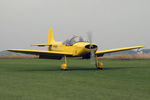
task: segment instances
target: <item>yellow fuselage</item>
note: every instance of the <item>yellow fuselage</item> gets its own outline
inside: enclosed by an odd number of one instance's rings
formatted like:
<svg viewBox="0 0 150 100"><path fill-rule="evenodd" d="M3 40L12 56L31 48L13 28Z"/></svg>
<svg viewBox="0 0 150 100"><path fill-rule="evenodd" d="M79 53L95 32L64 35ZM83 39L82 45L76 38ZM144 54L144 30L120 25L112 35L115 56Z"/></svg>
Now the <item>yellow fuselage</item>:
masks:
<svg viewBox="0 0 150 100"><path fill-rule="evenodd" d="M48 47L48 50L51 51L56 51L65 52L72 53L73 56L83 56L90 53L91 49L85 47L90 45L90 43L88 42L80 42L76 43L71 46L62 45L64 44L61 42L57 42L51 46ZM98 49L96 44L91 44L96 46L96 48L93 48L94 52L98 51L96 50Z"/></svg>

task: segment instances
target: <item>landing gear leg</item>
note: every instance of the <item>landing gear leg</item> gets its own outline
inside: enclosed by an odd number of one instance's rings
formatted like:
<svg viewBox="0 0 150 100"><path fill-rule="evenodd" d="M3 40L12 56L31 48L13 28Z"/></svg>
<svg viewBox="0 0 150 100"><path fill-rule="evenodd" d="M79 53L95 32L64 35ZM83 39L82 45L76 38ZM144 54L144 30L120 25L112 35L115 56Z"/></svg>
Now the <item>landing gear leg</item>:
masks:
<svg viewBox="0 0 150 100"><path fill-rule="evenodd" d="M96 54L96 68L102 70L103 68L103 63L102 62L98 62L98 58Z"/></svg>
<svg viewBox="0 0 150 100"><path fill-rule="evenodd" d="M65 60L65 64L64 62L61 66L61 70L67 70L67 60L66 56L64 56Z"/></svg>

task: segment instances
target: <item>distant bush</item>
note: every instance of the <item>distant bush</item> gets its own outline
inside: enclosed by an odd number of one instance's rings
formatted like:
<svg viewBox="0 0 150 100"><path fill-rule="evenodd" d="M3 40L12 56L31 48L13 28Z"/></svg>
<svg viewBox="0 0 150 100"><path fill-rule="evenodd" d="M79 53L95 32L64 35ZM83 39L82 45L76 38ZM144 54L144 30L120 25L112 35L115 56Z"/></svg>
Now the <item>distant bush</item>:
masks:
<svg viewBox="0 0 150 100"><path fill-rule="evenodd" d="M37 56L29 56L31 55L27 56L29 55L26 55L22 56L0 56L0 59L27 59L40 58Z"/></svg>
<svg viewBox="0 0 150 100"><path fill-rule="evenodd" d="M121 60L125 60L138 59L150 59L150 54L136 54L132 55L128 54L117 54L119 55L114 55L101 57L101 59L108 59Z"/></svg>

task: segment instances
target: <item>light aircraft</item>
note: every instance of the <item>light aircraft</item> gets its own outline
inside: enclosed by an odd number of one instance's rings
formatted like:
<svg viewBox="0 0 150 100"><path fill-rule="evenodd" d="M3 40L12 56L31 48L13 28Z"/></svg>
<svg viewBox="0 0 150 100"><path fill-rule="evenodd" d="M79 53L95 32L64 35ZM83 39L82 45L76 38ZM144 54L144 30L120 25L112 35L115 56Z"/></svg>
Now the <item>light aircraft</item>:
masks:
<svg viewBox="0 0 150 100"><path fill-rule="evenodd" d="M121 48L106 50L97 51L98 47L97 45L90 42L84 41L82 37L78 36L75 36L70 39L67 40L63 42L57 42L55 41L52 28L50 28L48 34L48 40L47 44L36 44L31 46L37 46L41 47L46 46L48 47L48 49L47 51L41 50L34 50L16 49L11 49L7 50L10 51L20 53L31 54L35 55L39 55L39 58L55 59L59 59L60 60L63 56L65 61L61 66L62 71L63 70L67 70L68 69L67 64L67 57L82 57L84 59L94 58L94 59L96 66L97 69L103 69L103 64L102 62L98 62L98 57L102 57L104 54L109 53L121 51L135 49L143 48L145 46L137 46Z"/></svg>

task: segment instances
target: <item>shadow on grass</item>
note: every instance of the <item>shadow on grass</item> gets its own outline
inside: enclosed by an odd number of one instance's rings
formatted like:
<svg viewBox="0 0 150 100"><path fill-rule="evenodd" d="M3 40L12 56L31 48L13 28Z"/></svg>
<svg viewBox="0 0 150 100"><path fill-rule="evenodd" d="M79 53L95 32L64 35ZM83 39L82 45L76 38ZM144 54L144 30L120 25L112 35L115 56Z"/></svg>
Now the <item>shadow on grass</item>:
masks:
<svg viewBox="0 0 150 100"><path fill-rule="evenodd" d="M28 72L32 71L30 72L39 71L95 71L99 69L94 68L68 68L67 70L63 70L56 68L51 68L45 69L47 68L43 69L25 69L15 70L18 71L30 71Z"/></svg>
<svg viewBox="0 0 150 100"><path fill-rule="evenodd" d="M30 69L32 68L28 69L19 69L21 70L17 69L19 70L16 69L16 71L30 71L28 72L32 71L30 72L35 71L63 71L65 70L58 69L58 67L56 68L45 68L41 69L43 68L38 69L40 68L36 68ZM97 70L101 71L100 69L94 68L90 68L76 67L70 67L72 68L68 68L66 71L99 71ZM131 69L135 68L133 69L138 68L139 70L139 67L106 67L105 69L104 67L102 71L112 70L120 70Z"/></svg>
<svg viewBox="0 0 150 100"><path fill-rule="evenodd" d="M106 67L108 68L104 68L104 70L120 70L129 69L138 68L136 67Z"/></svg>

